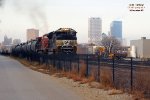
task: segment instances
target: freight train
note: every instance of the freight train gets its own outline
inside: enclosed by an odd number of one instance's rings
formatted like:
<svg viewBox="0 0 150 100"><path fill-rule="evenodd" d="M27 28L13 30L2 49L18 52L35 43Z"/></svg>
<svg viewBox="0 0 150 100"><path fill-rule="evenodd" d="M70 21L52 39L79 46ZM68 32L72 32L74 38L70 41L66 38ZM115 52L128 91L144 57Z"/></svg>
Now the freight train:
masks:
<svg viewBox="0 0 150 100"><path fill-rule="evenodd" d="M61 28L57 30L44 35L41 37L36 38L35 40L27 41L26 43L22 43L14 46L12 48L12 53L15 54L29 54L35 53L50 54L59 53L63 53L70 54L68 53L75 54L76 54L77 48L77 40L76 33L77 33L74 29L70 28Z"/></svg>

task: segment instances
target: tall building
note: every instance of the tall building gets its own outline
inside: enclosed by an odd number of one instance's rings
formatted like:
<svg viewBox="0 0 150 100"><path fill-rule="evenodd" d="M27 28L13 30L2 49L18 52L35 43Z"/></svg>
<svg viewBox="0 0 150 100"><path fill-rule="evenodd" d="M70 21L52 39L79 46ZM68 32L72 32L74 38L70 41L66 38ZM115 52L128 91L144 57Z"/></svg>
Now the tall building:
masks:
<svg viewBox="0 0 150 100"><path fill-rule="evenodd" d="M100 43L102 36L101 38L102 30L102 22L101 18L97 18L94 17L90 18L89 17L88 24L88 41L91 45L91 43L98 45L102 44Z"/></svg>
<svg viewBox="0 0 150 100"><path fill-rule="evenodd" d="M4 39L4 40L2 44L5 45L10 45L12 42L12 38L8 38L5 34Z"/></svg>
<svg viewBox="0 0 150 100"><path fill-rule="evenodd" d="M33 39L37 39L35 38L39 37L39 30L35 29L27 29L27 41L29 41Z"/></svg>
<svg viewBox="0 0 150 100"><path fill-rule="evenodd" d="M122 40L122 46L127 46L127 40L128 39L124 38Z"/></svg>
<svg viewBox="0 0 150 100"><path fill-rule="evenodd" d="M13 41L13 45L16 45L21 43L21 40L19 39L14 39Z"/></svg>
<svg viewBox="0 0 150 100"><path fill-rule="evenodd" d="M116 37L116 38L121 40L122 38L122 21L113 21L110 26L110 35Z"/></svg>

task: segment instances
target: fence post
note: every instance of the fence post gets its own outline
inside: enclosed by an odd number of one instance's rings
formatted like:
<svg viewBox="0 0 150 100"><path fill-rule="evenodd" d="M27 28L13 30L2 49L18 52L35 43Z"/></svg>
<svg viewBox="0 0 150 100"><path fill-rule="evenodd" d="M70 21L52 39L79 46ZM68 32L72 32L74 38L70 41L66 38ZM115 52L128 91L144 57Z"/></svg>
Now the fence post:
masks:
<svg viewBox="0 0 150 100"><path fill-rule="evenodd" d="M56 61L55 57L55 53L54 51L53 58L53 66L55 69L55 59Z"/></svg>
<svg viewBox="0 0 150 100"><path fill-rule="evenodd" d="M57 72L58 72L59 68L59 63L58 54L56 54L55 57L55 63L57 64L55 64Z"/></svg>
<svg viewBox="0 0 150 100"><path fill-rule="evenodd" d="M130 83L131 87L131 92L133 89L133 58L131 56L131 83L130 81L131 85Z"/></svg>
<svg viewBox="0 0 150 100"><path fill-rule="evenodd" d="M88 69L89 71L88 66L88 53L86 56L86 66L87 64L86 71L86 76L88 79Z"/></svg>
<svg viewBox="0 0 150 100"><path fill-rule="evenodd" d="M65 58L66 60L65 56L63 60L64 62L64 70L66 73L66 65Z"/></svg>
<svg viewBox="0 0 150 100"><path fill-rule="evenodd" d="M98 77L98 82L100 82L100 55L98 55L98 74L97 72L98 76L97 79Z"/></svg>
<svg viewBox="0 0 150 100"><path fill-rule="evenodd" d="M59 70L61 70L61 55L59 53Z"/></svg>
<svg viewBox="0 0 150 100"><path fill-rule="evenodd" d="M115 58L113 56L113 84L115 81Z"/></svg>
<svg viewBox="0 0 150 100"><path fill-rule="evenodd" d="M37 60L40 66L40 56L38 52L37 54Z"/></svg>
<svg viewBox="0 0 150 100"><path fill-rule="evenodd" d="M49 63L50 65L49 70L51 70L52 64L52 55L48 55Z"/></svg>
<svg viewBox="0 0 150 100"><path fill-rule="evenodd" d="M72 62L70 57L70 66L69 70L71 73L72 67Z"/></svg>
<svg viewBox="0 0 150 100"><path fill-rule="evenodd" d="M79 65L80 61L79 54L77 59L78 61L78 75L80 70L79 68Z"/></svg>
<svg viewBox="0 0 150 100"><path fill-rule="evenodd" d="M48 68L48 55L45 55L46 57L45 56L46 60L46 68Z"/></svg>
<svg viewBox="0 0 150 100"><path fill-rule="evenodd" d="M42 58L42 53L40 53L40 63L42 66L43 56Z"/></svg>

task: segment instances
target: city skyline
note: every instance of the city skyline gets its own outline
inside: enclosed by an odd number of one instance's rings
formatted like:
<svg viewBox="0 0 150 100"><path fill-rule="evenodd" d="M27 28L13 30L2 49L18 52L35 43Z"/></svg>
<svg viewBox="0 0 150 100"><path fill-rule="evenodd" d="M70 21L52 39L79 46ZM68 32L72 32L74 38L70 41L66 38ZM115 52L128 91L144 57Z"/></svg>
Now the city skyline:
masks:
<svg viewBox="0 0 150 100"><path fill-rule="evenodd" d="M133 1L128 0L124 1L118 0L109 1L107 0L102 0L84 1L86 0L78 1L80 0L75 1L63 0L65 1L51 0L52 1L44 0L46 1L38 0L32 0L34 1L26 0L15 0L15 2L14 2L10 0L5 0L5 2L4 6L0 8L0 14L1 12L0 19L0 42L3 41L3 38L5 34L13 38L19 38L23 41L25 41L26 34L26 29L31 28L35 28L40 30L40 36L41 36L47 32L48 34L48 32L56 30L61 27L70 27L74 29L78 32L77 34L79 43L88 42L88 18L93 17L100 17L103 21L102 33L108 33L110 25L110 23L114 20L122 20L123 24L123 38L127 38L129 40L135 39L139 39L140 37L145 36L148 38L150 38L149 34L150 30L148 26L150 26L150 24L148 21L150 16L149 12L150 10L150 2L147 0L138 1L140 0L131 0ZM128 7L130 3L138 4L136 3L141 3L145 5L145 8L143 12L133 12L129 11Z"/></svg>

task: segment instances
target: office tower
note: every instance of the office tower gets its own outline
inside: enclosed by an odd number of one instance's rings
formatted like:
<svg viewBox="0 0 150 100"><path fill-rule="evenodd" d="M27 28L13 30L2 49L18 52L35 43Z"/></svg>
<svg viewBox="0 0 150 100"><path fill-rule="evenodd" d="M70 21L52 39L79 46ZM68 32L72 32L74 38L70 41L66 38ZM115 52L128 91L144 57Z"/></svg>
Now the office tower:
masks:
<svg viewBox="0 0 150 100"><path fill-rule="evenodd" d="M121 40L122 38L122 21L113 21L110 26L110 32L111 36L115 37L116 38Z"/></svg>
<svg viewBox="0 0 150 100"><path fill-rule="evenodd" d="M91 45L91 43L96 45L100 45L101 43L100 44L101 39L102 27L102 22L101 18L97 18L93 17L91 18L89 18L88 25L88 41Z"/></svg>
<svg viewBox="0 0 150 100"><path fill-rule="evenodd" d="M37 38L38 36L39 38L39 30L35 29L27 29L27 41L29 41Z"/></svg>

